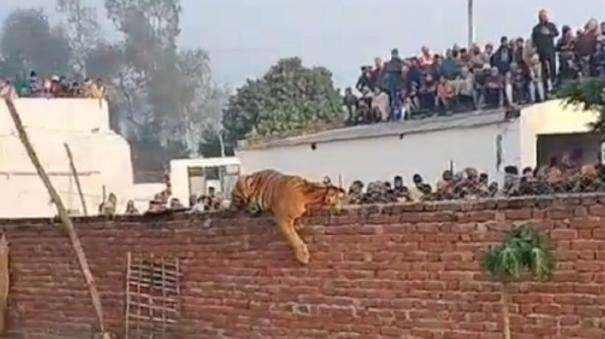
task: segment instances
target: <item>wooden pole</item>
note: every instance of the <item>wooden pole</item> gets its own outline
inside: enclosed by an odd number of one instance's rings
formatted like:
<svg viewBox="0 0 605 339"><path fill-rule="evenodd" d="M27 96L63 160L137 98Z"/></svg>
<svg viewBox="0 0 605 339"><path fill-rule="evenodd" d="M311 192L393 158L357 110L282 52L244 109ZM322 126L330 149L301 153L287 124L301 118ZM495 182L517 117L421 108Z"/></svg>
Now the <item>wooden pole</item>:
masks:
<svg viewBox="0 0 605 339"><path fill-rule="evenodd" d="M9 248L8 243L6 239L6 234L4 234L0 240L0 334L4 335L7 329L6 323L6 319L8 307L8 300L10 280L9 267Z"/></svg>
<svg viewBox="0 0 605 339"><path fill-rule="evenodd" d="M86 204L85 200L81 186L78 174L73 160L73 156L69 146L66 142L64 145L69 161L71 170L73 174L76 185L78 191L79 197L82 207L84 216L88 216L88 213Z"/></svg>
<svg viewBox="0 0 605 339"><path fill-rule="evenodd" d="M100 331L105 333L105 329L102 310L100 297L81 243L74 226L63 204L59 195L53 186L34 149L24 128L19 115L11 98L5 98L5 102L15 126L18 135L28 155L40 178L44 184L51 198L57 209L60 218L69 235L72 246L75 252L82 272L87 283L92 302L96 315Z"/></svg>

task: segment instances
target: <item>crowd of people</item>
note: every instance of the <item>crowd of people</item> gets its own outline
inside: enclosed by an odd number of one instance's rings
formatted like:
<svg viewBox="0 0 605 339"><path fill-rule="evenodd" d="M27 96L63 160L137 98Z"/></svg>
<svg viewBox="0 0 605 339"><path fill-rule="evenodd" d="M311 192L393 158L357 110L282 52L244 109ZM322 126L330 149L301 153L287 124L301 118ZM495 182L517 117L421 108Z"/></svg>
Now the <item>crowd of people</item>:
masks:
<svg viewBox="0 0 605 339"><path fill-rule="evenodd" d="M180 200L172 195L172 188L168 168L166 168L163 177L163 181L165 188L160 192L154 195L153 199L149 201L146 213L159 213L170 210L177 211L188 210L192 212L205 212L218 210L224 208L224 200L222 196L216 193L215 187L209 187L207 194L191 195L187 206L183 204ZM99 214L109 216L118 213L116 209L117 203L117 198L114 193L110 193L107 199L99 207ZM123 215L140 215L141 213L136 207L134 200L128 200Z"/></svg>
<svg viewBox="0 0 605 339"><path fill-rule="evenodd" d="M349 203L354 204L366 204L449 200L525 196L535 196L565 193L576 193L605 192L605 165L576 165L565 156L560 162L553 157L548 166L543 166L537 169L525 168L520 172L518 168L514 166L505 167L505 178L502 188L496 181L491 181L487 173L479 173L475 168L468 168L455 174L450 170L445 170L440 181L433 187L424 181L418 173L414 175L410 186L405 186L401 176L396 176L392 183L379 181L368 183L367 187L359 180L352 183L348 191Z"/></svg>
<svg viewBox="0 0 605 339"><path fill-rule="evenodd" d="M392 49L390 59L385 62L380 58L376 58L373 66L363 66L354 91L351 87L345 89L343 104L347 113L347 124L362 124L420 118L437 114L444 115L460 112L540 102L549 98L556 87L566 80L605 75L605 22L600 24L594 19L589 20L583 28L575 31L569 26L563 26L560 33L556 24L549 20L546 10L539 11L539 20L528 39L502 37L498 46L488 43L482 49L477 43L466 49L454 44L444 54L434 53L427 47L422 47L419 55L401 59L397 49Z"/></svg>
<svg viewBox="0 0 605 339"><path fill-rule="evenodd" d="M551 158L549 164L538 168L525 168L521 171L515 166L504 167L505 177L502 185L490 179L488 174L469 167L458 172L447 170L443 171L441 179L433 186L425 181L420 174L414 174L410 185L406 186L402 176L395 176L392 181L376 181L365 184L359 180L354 181L348 189L346 203L356 205L408 202L436 201L524 196L536 196L566 193L582 193L605 192L605 165L579 165L578 161L567 155L560 158ZM159 213L170 210L175 211L206 212L227 209L225 197L217 193L213 187L209 187L206 194L191 196L186 206L177 197L171 197L172 193L169 175L164 175L165 189L155 195L149 203L146 213ZM116 194L110 193L106 201L99 206L99 215L114 215L120 213L116 210L117 202ZM128 200L124 215L141 215L133 200ZM331 178L327 177L322 181L326 185L332 185Z"/></svg>
<svg viewBox="0 0 605 339"><path fill-rule="evenodd" d="M91 98L100 99L105 97L106 91L105 86L101 78L94 80L87 78L81 82L77 81L68 81L65 77L55 75L48 77L41 76L33 70L28 77L19 79L14 82L6 79L0 79L0 97L8 97L12 98L23 97L63 98Z"/></svg>

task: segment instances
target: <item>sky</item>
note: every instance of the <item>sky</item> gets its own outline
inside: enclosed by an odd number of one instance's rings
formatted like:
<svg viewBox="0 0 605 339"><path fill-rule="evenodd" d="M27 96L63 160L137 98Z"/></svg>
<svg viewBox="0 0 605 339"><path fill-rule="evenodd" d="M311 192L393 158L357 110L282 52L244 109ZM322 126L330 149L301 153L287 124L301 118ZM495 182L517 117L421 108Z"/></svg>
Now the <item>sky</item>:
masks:
<svg viewBox="0 0 605 339"><path fill-rule="evenodd" d="M235 89L248 78L259 77L280 58L299 56L307 66L321 65L331 70L336 84L340 87L354 85L361 65L371 64L376 56L386 58L393 47L397 47L404 56L417 54L423 44L435 51L441 51L455 43L466 44L466 0L440 0L424 1L400 0L181 0L183 8L180 44L187 47L202 48L209 52L214 80ZM582 26L591 16L600 21L605 18L605 0L475 0L477 42L498 42L501 35L527 37L537 18L538 10L545 8L549 10L552 20L560 26L566 24L576 28ZM0 0L0 21L13 9L20 8L50 6L51 19L57 19L52 8L53 0ZM111 38L116 36L107 22L105 31ZM104 17L102 0L87 0L98 5Z"/></svg>

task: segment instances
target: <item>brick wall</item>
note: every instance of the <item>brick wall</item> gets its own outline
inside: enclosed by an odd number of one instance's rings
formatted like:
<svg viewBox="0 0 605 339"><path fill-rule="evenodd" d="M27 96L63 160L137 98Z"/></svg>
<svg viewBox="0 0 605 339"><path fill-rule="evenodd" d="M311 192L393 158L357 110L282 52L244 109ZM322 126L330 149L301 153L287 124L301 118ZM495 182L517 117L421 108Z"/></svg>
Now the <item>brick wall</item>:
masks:
<svg viewBox="0 0 605 339"><path fill-rule="evenodd" d="M419 205L376 206L348 209L336 214L318 211L308 217L303 233L313 256L308 267L300 267L269 219L217 214L193 218L175 215L156 218L88 219L77 220L78 230L101 292L106 320L111 330L123 335L126 253L131 250L133 255L152 254L180 259L182 264L182 318L179 323L178 338L388 338L500 338L499 287L480 272L477 258L488 245L499 240L506 229L529 221L548 234L556 248L558 269L551 282L525 282L512 285L512 324L516 338L605 338L605 196L584 196L553 199L515 199L467 203L450 203ZM6 221L1 221L11 245L10 327L16 332L87 336L96 326L88 294L67 237L47 221Z"/></svg>

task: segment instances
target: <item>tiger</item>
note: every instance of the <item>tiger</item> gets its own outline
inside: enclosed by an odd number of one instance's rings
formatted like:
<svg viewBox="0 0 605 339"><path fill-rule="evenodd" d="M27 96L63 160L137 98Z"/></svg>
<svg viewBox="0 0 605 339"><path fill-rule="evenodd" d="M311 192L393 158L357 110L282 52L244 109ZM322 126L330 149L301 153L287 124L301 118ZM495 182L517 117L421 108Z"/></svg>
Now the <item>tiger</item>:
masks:
<svg viewBox="0 0 605 339"><path fill-rule="evenodd" d="M239 177L231 194L231 209L236 210L246 209L250 212L258 213L267 212L272 213L278 228L291 246L298 261L304 265L309 264L310 256L307 246L296 232L304 227L299 218L309 209L324 206L339 207L345 196L345 191L341 188L335 186L311 182L299 176L284 174L274 170L268 169Z"/></svg>

